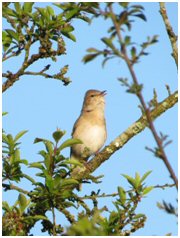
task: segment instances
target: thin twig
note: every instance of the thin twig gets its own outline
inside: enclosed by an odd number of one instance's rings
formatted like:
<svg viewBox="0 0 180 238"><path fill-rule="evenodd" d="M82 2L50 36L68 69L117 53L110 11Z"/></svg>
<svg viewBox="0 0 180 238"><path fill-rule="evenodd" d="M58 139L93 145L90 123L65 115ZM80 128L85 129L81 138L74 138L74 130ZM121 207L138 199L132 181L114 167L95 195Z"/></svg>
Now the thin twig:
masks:
<svg viewBox="0 0 180 238"><path fill-rule="evenodd" d="M14 83L19 80L20 76L22 76L23 75L26 68L27 68L36 61L40 59L41 58L41 54L33 54L29 60L28 61L24 60L24 62L18 71L14 74L9 75L8 79L3 83L2 88L2 92L5 92L9 87L13 86Z"/></svg>
<svg viewBox="0 0 180 238"><path fill-rule="evenodd" d="M94 195L88 195L90 196L86 195L88 196L78 197L82 200L84 200L98 198L115 197L118 196L118 193L111 193L113 194L108 194Z"/></svg>
<svg viewBox="0 0 180 238"><path fill-rule="evenodd" d="M154 124L150 115L150 111L148 107L147 107L143 96L140 90L138 93L137 91L137 95L145 112L149 126L150 129L159 148L161 154L161 158L165 164L170 174L176 185L177 190L178 188L178 180L170 163L169 162L164 150L161 139L160 138L155 128ZM127 65L135 85L139 85L139 83L130 60L127 53L125 45L122 43L122 52L124 56L124 59ZM115 18L115 16L111 4L109 7L111 15L111 18L117 33L117 36L120 42L123 42L119 26Z"/></svg>
<svg viewBox="0 0 180 238"><path fill-rule="evenodd" d="M52 208L53 222L53 236L56 236L56 222L55 209L53 206Z"/></svg>
<svg viewBox="0 0 180 238"><path fill-rule="evenodd" d="M46 78L53 78L53 76L45 73L40 72L36 72L26 71L25 70L24 75L29 75L38 76L42 76Z"/></svg>
<svg viewBox="0 0 180 238"><path fill-rule="evenodd" d="M169 39L170 40L173 52L172 55L175 61L177 67L178 69L178 54L177 41L177 37L174 32L172 27L168 18L166 9L164 1L159 3L160 7L160 13L163 19L166 29Z"/></svg>
<svg viewBox="0 0 180 238"><path fill-rule="evenodd" d="M104 198L111 197L115 197L119 195L118 193L106 194L104 193L100 195L88 195L90 196L86 195L82 197L79 197L79 199L84 200L98 198ZM174 184L167 184L167 183L163 185L154 185L153 188L161 188L159 189L171 188L177 186ZM129 190L125 192L130 192L134 190Z"/></svg>
<svg viewBox="0 0 180 238"><path fill-rule="evenodd" d="M13 57L17 56L17 53L15 52L14 51L11 55L7 56L3 56L2 61L3 62Z"/></svg>
<svg viewBox="0 0 180 238"><path fill-rule="evenodd" d="M162 189L175 187L177 185L175 184L166 184L162 185L155 185L154 188L158 188Z"/></svg>

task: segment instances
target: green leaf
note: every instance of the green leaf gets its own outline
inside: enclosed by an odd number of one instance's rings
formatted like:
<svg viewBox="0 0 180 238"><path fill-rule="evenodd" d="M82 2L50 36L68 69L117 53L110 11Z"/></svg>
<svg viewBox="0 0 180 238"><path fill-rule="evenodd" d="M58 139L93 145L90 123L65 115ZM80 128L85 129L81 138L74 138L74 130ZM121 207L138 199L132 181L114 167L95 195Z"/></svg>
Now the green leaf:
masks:
<svg viewBox="0 0 180 238"><path fill-rule="evenodd" d="M132 185L133 188L137 188L136 187L135 179L134 179L131 177L125 174L122 174L122 176L126 178L128 182Z"/></svg>
<svg viewBox="0 0 180 238"><path fill-rule="evenodd" d="M143 87L143 84L132 84L129 89L126 90L126 92L134 94L138 95L137 94L142 91Z"/></svg>
<svg viewBox="0 0 180 238"><path fill-rule="evenodd" d="M28 132L28 130L24 130L20 132L15 136L14 141L15 142L19 140L24 134Z"/></svg>
<svg viewBox="0 0 180 238"><path fill-rule="evenodd" d="M38 162L33 162L35 163L31 163L29 166L29 168L37 168L43 170L45 169L43 165L42 164Z"/></svg>
<svg viewBox="0 0 180 238"><path fill-rule="evenodd" d="M133 215L133 219L137 219L145 217L145 215L143 214L138 214L134 216Z"/></svg>
<svg viewBox="0 0 180 238"><path fill-rule="evenodd" d="M44 157L44 163L46 167L47 170L49 170L51 165L51 156L49 154L45 154L47 155Z"/></svg>
<svg viewBox="0 0 180 238"><path fill-rule="evenodd" d="M157 43L158 41L158 37L160 36L157 35L155 35L152 37L151 44Z"/></svg>
<svg viewBox="0 0 180 238"><path fill-rule="evenodd" d="M79 7L75 8L72 10L67 12L69 13L66 13L65 18L66 16L66 20L68 20L73 17L79 12L79 8L77 8Z"/></svg>
<svg viewBox="0 0 180 238"><path fill-rule="evenodd" d="M57 189L60 187L61 181L62 180L61 176L57 175L54 179L54 188Z"/></svg>
<svg viewBox="0 0 180 238"><path fill-rule="evenodd" d="M136 56L136 48L133 46L131 49L131 56L133 60Z"/></svg>
<svg viewBox="0 0 180 238"><path fill-rule="evenodd" d="M45 189L45 185L44 184L40 182L37 182L33 184L36 186L35 190L39 190L37 191L44 190Z"/></svg>
<svg viewBox="0 0 180 238"><path fill-rule="evenodd" d="M31 13L32 11L32 7L34 3L35 2L25 2L22 8L25 13Z"/></svg>
<svg viewBox="0 0 180 238"><path fill-rule="evenodd" d="M115 222L117 222L119 218L119 214L117 212L113 211L110 213L109 219L109 223L110 225L114 224L113 225L117 223Z"/></svg>
<svg viewBox="0 0 180 238"><path fill-rule="evenodd" d="M126 193L123 187L118 187L118 192L120 199L120 200L123 206L125 204L126 200Z"/></svg>
<svg viewBox="0 0 180 238"><path fill-rule="evenodd" d="M91 61L99 55L99 53L94 53L96 54L88 54L83 57L82 61L85 63L87 63Z"/></svg>
<svg viewBox="0 0 180 238"><path fill-rule="evenodd" d="M42 150L38 152L40 153L37 154L39 154L45 159L50 156L48 154L46 151Z"/></svg>
<svg viewBox="0 0 180 238"><path fill-rule="evenodd" d="M60 3L53 3L53 5L63 10L66 10L66 6L64 4Z"/></svg>
<svg viewBox="0 0 180 238"><path fill-rule="evenodd" d="M77 139L73 138L75 139L69 139L67 140L63 143L62 143L58 149L60 151L65 148L68 147L70 147L75 144L83 144L83 142L81 140Z"/></svg>
<svg viewBox="0 0 180 238"><path fill-rule="evenodd" d="M52 192L53 192L54 189L53 184L53 180L51 176L50 175L46 175L46 183L45 181L47 188L48 186L49 191Z"/></svg>
<svg viewBox="0 0 180 238"><path fill-rule="evenodd" d="M73 195L72 191L65 189L66 190L61 190L60 193L60 197L64 199L71 197L73 197Z"/></svg>
<svg viewBox="0 0 180 238"><path fill-rule="evenodd" d="M88 17L84 15L80 15L78 16L77 17L77 18L82 20L90 24L91 23L91 19Z"/></svg>
<svg viewBox="0 0 180 238"><path fill-rule="evenodd" d="M20 150L18 149L17 148L14 152L14 162L17 162L17 160L19 164L20 158Z"/></svg>
<svg viewBox="0 0 180 238"><path fill-rule="evenodd" d="M143 175L141 179L141 183L146 179L149 174L151 174L152 171L149 171L147 172Z"/></svg>
<svg viewBox="0 0 180 238"><path fill-rule="evenodd" d="M8 114L8 112L2 112L2 116L4 116Z"/></svg>
<svg viewBox="0 0 180 238"><path fill-rule="evenodd" d="M53 137L56 142L57 143L58 143L60 139L61 139L64 134L65 136L66 131L62 131L58 129L58 130L53 133Z"/></svg>
<svg viewBox="0 0 180 238"><path fill-rule="evenodd" d="M46 149L48 152L48 153L52 154L54 150L53 147L52 142L47 140L43 143L45 143Z"/></svg>
<svg viewBox="0 0 180 238"><path fill-rule="evenodd" d="M142 10L144 10L144 7L141 5L135 4L137 5L131 5L131 8Z"/></svg>
<svg viewBox="0 0 180 238"><path fill-rule="evenodd" d="M33 184L37 183L36 182L32 177L26 174L22 174L22 176L28 180Z"/></svg>
<svg viewBox="0 0 180 238"><path fill-rule="evenodd" d="M17 15L16 11L13 10L9 8L5 7L4 9L3 7L3 12L1 13L11 16L16 17Z"/></svg>
<svg viewBox="0 0 180 238"><path fill-rule="evenodd" d="M72 202L63 202L63 206L67 207L65 208L73 207L77 209L79 208Z"/></svg>
<svg viewBox="0 0 180 238"><path fill-rule="evenodd" d="M34 175L41 177L45 178L45 177L44 173L37 173Z"/></svg>
<svg viewBox="0 0 180 238"><path fill-rule="evenodd" d="M9 35L10 36L17 41L19 40L19 37L18 32L17 34L14 30L10 29L6 29L6 31Z"/></svg>
<svg viewBox="0 0 180 238"><path fill-rule="evenodd" d="M113 50L117 50L116 49L112 42L112 39L105 37L104 36L101 40L108 46Z"/></svg>
<svg viewBox="0 0 180 238"><path fill-rule="evenodd" d="M6 32L5 34L2 34L3 39L2 37L3 49L5 53L9 48L12 42L12 40L11 36L9 36ZM5 35L6 33L6 36L3 37L3 35Z"/></svg>
<svg viewBox="0 0 180 238"><path fill-rule="evenodd" d="M127 8L129 4L129 2L121 2L119 3L123 8Z"/></svg>
<svg viewBox="0 0 180 238"><path fill-rule="evenodd" d="M134 16L139 18L145 21L147 21L146 16L144 14L140 13L141 14L135 14Z"/></svg>
<svg viewBox="0 0 180 238"><path fill-rule="evenodd" d="M102 62L102 67L104 67L107 62L111 59L115 58L115 56L110 56L112 57L106 57Z"/></svg>
<svg viewBox="0 0 180 238"><path fill-rule="evenodd" d="M19 163L21 163L27 165L28 165L28 161L24 159L20 160L19 159Z"/></svg>
<svg viewBox="0 0 180 238"><path fill-rule="evenodd" d="M126 45L129 45L131 42L131 37L130 36L126 36L124 41Z"/></svg>
<svg viewBox="0 0 180 238"><path fill-rule="evenodd" d="M69 25L69 26L64 27L61 31L61 32L66 33L74 31L74 27Z"/></svg>
<svg viewBox="0 0 180 238"><path fill-rule="evenodd" d="M55 16L55 14L53 8L49 6L47 6L47 12L50 14L48 15Z"/></svg>
<svg viewBox="0 0 180 238"><path fill-rule="evenodd" d="M7 136L3 133L2 136L2 142L8 144L9 144L9 141Z"/></svg>
<svg viewBox="0 0 180 238"><path fill-rule="evenodd" d="M66 32L62 30L61 33L68 38L75 42L76 42L76 38L75 37L72 33L68 32Z"/></svg>
<svg viewBox="0 0 180 238"><path fill-rule="evenodd" d="M14 142L13 138L11 134L8 134L7 136L8 140L8 144L13 147L14 147Z"/></svg>
<svg viewBox="0 0 180 238"><path fill-rule="evenodd" d="M44 142L45 140L41 138L35 138L34 143L35 145L35 143Z"/></svg>
<svg viewBox="0 0 180 238"><path fill-rule="evenodd" d="M43 8L36 7L37 11L40 13L43 18L47 18L46 17L47 13L46 15L46 10Z"/></svg>
<svg viewBox="0 0 180 238"><path fill-rule="evenodd" d="M145 195L149 193L154 187L152 186L150 186L143 189L143 195Z"/></svg>
<svg viewBox="0 0 180 238"><path fill-rule="evenodd" d="M139 188L137 187L139 186L141 182L141 178L139 173L137 172L136 171L135 178L135 188Z"/></svg>
<svg viewBox="0 0 180 238"><path fill-rule="evenodd" d="M61 188L62 187L70 185L75 185L80 183L77 181L77 180L69 178L65 179L64 179L61 184Z"/></svg>
<svg viewBox="0 0 180 238"><path fill-rule="evenodd" d="M118 21L116 20L118 25L120 26L124 24L127 25L127 26L129 30L130 25L129 27L128 25L131 24L131 21L128 20L128 14L129 14L127 10L125 10L120 13Z"/></svg>
<svg viewBox="0 0 180 238"><path fill-rule="evenodd" d="M21 6L19 2L14 2L14 5L17 13L20 14L21 14Z"/></svg>
<svg viewBox="0 0 180 238"><path fill-rule="evenodd" d="M21 214L24 212L30 201L27 200L25 196L26 195L24 195L21 193L20 193L18 198L18 202L20 207Z"/></svg>
<svg viewBox="0 0 180 238"><path fill-rule="evenodd" d="M51 141L41 138L35 138L34 143L36 143L43 142L46 147L46 149L49 153L53 153L53 143Z"/></svg>
<svg viewBox="0 0 180 238"><path fill-rule="evenodd" d="M98 50L96 50L98 49L91 47L93 48L88 48L86 51L90 53L96 53L100 51Z"/></svg>
<svg viewBox="0 0 180 238"><path fill-rule="evenodd" d="M11 208L7 202L5 201L3 201L2 204L2 209L8 212L11 212Z"/></svg>

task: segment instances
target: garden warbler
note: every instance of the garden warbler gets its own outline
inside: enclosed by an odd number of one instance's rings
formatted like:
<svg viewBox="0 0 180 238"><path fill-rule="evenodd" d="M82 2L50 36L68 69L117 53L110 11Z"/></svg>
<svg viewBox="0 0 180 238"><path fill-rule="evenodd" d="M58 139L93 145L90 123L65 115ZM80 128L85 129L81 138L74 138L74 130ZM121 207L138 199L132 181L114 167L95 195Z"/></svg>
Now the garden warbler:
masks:
<svg viewBox="0 0 180 238"><path fill-rule="evenodd" d="M92 155L96 154L101 148L104 144L107 136L106 125L104 114L105 104L105 100L104 96L106 95L106 91L90 90L88 90L85 95L83 104L80 116L79 117L76 121L74 125L72 134L72 138L76 138L81 140L83 144L74 144L71 148L71 158L75 159L83 163Z"/></svg>

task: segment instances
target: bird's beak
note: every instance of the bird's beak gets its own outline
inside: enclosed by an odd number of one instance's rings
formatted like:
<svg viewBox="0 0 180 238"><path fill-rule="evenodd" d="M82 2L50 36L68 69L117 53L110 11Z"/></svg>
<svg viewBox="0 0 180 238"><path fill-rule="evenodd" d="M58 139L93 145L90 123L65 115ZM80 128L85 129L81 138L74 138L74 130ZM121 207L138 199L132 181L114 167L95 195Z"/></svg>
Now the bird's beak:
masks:
<svg viewBox="0 0 180 238"><path fill-rule="evenodd" d="M100 95L105 96L107 94L106 90L102 91L101 91Z"/></svg>

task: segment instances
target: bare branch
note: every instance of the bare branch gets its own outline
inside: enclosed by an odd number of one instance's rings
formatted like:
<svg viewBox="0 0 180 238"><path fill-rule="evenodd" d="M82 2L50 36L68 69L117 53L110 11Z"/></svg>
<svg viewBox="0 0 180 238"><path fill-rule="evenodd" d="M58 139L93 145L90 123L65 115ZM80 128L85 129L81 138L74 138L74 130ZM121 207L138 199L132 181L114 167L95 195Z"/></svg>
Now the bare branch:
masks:
<svg viewBox="0 0 180 238"><path fill-rule="evenodd" d="M111 197L115 197L119 195L119 193L117 192L109 194L107 194L103 193L99 195L95 194L96 195L86 195L82 197L79 197L79 199L84 200L89 200L89 199L91 200L95 198L102 198ZM161 185L155 185L152 187L157 188L158 188L162 189L175 187L177 185L173 184L166 184L168 183ZM133 190L128 190L130 191L126 191L129 192Z"/></svg>
<svg viewBox="0 0 180 238"><path fill-rule="evenodd" d="M178 188L178 180L170 163L167 157L162 144L162 141L157 132L153 123L153 121L150 114L150 110L147 106L146 104L142 93L139 89L136 93L137 97L138 97L141 104L144 110L145 114L147 118L147 121L149 125L149 127L153 135L157 145L159 149L160 155L159 157L162 159L168 170L172 179L173 179L176 185L177 190ZM120 28L118 23L116 20L115 15L112 8L112 5L109 5L109 8L111 16L112 21L116 30L118 39L121 44L121 51L124 57L124 61L125 61L129 70L134 83L136 86L140 86L140 85L137 78L132 64L130 58L129 60L128 54L126 49L126 45L123 42L123 37L122 37Z"/></svg>
<svg viewBox="0 0 180 238"><path fill-rule="evenodd" d="M177 41L177 37L174 32L167 15L165 4L164 2L161 2L159 3L160 7L160 11L159 11L163 19L166 29L169 39L170 40L173 52L172 55L175 61L177 67L178 69L178 54Z"/></svg>

